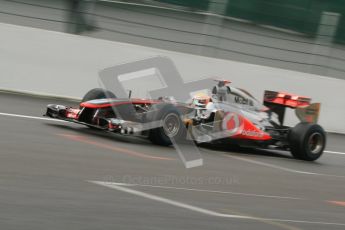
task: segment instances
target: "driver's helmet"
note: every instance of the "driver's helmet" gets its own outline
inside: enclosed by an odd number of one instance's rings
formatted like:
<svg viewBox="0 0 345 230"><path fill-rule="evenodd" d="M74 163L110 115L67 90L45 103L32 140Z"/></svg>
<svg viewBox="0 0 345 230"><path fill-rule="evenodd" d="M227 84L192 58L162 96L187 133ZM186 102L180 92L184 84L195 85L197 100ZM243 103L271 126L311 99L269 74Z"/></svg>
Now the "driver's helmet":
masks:
<svg viewBox="0 0 345 230"><path fill-rule="evenodd" d="M207 104L212 101L212 98L206 94L198 94L194 96L192 100L192 105L198 108L206 108Z"/></svg>

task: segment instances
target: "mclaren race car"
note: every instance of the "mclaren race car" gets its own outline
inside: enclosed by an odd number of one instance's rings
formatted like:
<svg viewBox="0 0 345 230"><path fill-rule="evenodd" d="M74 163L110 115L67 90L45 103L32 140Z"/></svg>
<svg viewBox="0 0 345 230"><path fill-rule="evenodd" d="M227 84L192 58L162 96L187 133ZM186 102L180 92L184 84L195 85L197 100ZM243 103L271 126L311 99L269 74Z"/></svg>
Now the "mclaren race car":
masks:
<svg viewBox="0 0 345 230"><path fill-rule="evenodd" d="M197 144L201 143L224 144L240 146L276 149L291 151L293 157L303 160L314 161L322 155L326 144L326 134L322 127L317 124L320 107L319 103L311 103L311 98L282 92L264 91L263 105L249 93L242 89L230 86L228 81L221 80L207 93L200 93L193 96L190 101L186 103L178 102L169 97L162 97L155 99L116 98L115 94L107 90L98 88L90 90L83 98L78 109L60 105L51 104L47 106L46 116L53 118L81 124L93 128L124 135L135 135L145 137L155 144L168 146L172 144L172 140L189 140ZM295 127L284 126L284 119L287 108L294 109L297 117L300 121Z"/></svg>

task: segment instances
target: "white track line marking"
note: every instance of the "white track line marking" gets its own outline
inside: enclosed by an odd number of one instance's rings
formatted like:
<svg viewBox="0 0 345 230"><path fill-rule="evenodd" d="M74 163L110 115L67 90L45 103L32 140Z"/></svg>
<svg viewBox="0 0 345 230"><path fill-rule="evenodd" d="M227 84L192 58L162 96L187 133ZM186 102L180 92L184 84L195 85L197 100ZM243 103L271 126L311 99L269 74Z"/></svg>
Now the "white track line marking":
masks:
<svg viewBox="0 0 345 230"><path fill-rule="evenodd" d="M345 155L345 153L341 152L333 151L326 150L323 152L333 154Z"/></svg>
<svg viewBox="0 0 345 230"><path fill-rule="evenodd" d="M156 188L163 189L171 189L176 190L191 191L200 192L211 193L226 194L237 195L246 196L261 197L265 198L282 199L302 200L306 200L305 198L293 197L282 196L268 195L259 194L245 193L236 192L224 191L215 190L195 189L191 188L175 187L167 186L151 185L139 184L119 183L114 182L110 182L108 183L115 184L121 186L132 186Z"/></svg>
<svg viewBox="0 0 345 230"><path fill-rule="evenodd" d="M53 121L60 122L67 122L67 121L55 119L49 118L40 117L24 115L19 114L3 113L0 112L0 115L5 116L16 117L32 119L43 120ZM341 155L345 155L345 153L344 152L340 152L334 151L325 150L324 152L326 153L333 154Z"/></svg>
<svg viewBox="0 0 345 230"><path fill-rule="evenodd" d="M237 156L224 154L224 156L239 160L254 164L268 167L276 169L283 171L300 174L311 175L320 176L324 176L341 178L345 178L345 176L341 175L324 174L320 173L311 172L305 171L296 170L280 166L255 160L249 159L243 157L239 157Z"/></svg>
<svg viewBox="0 0 345 230"><path fill-rule="evenodd" d="M213 216L219 216L219 213L209 210L194 206L183 203L158 196L143 192L121 186L119 184L107 182L97 181L88 181L90 182L99 185L107 187L124 192L134 195L142 197L171 205L174 206L186 209L200 213ZM245 216L233 215L229 215L233 218L246 218Z"/></svg>
<svg viewBox="0 0 345 230"><path fill-rule="evenodd" d="M300 220L280 219L266 218L261 218L249 216L241 215L235 215L225 214L206 209L199 207L176 201L155 195L128 188L119 183L114 183L99 181L88 181L88 182L95 184L113 189L134 195L167 204L196 212L208 215L210 216L227 218L238 219L260 220L260 221L264 220L268 221L283 222L296 223L307 224L324 225L345 226L345 223L321 222L308 221Z"/></svg>
<svg viewBox="0 0 345 230"><path fill-rule="evenodd" d="M4 113L0 113L0 115L4 116L15 117L26 118L30 119L43 120L53 121L60 122L65 122L67 121L55 119L49 118L40 117L32 116L22 115L18 114Z"/></svg>

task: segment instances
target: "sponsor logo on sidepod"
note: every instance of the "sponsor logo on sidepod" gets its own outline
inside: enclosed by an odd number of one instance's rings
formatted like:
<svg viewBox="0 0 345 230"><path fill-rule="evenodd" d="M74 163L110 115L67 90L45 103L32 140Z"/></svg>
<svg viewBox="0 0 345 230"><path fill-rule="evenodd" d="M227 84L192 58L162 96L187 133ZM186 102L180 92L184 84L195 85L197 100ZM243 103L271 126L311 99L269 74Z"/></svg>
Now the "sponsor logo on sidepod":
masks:
<svg viewBox="0 0 345 230"><path fill-rule="evenodd" d="M241 125L241 120L239 115L235 113L228 113L224 116L222 124L222 129L227 131L227 135L232 136L236 134L240 129L242 124Z"/></svg>
<svg viewBox="0 0 345 230"><path fill-rule="evenodd" d="M252 130L243 130L241 134L245 136L256 137L263 137L263 134L259 132Z"/></svg>

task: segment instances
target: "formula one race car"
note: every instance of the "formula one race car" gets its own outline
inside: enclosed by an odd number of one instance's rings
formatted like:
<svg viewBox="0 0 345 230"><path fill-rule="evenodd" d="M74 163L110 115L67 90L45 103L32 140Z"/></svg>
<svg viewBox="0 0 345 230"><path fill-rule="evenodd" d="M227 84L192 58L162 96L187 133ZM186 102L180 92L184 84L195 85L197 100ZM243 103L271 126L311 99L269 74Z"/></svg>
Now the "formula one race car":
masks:
<svg viewBox="0 0 345 230"><path fill-rule="evenodd" d="M326 134L322 127L317 124L320 107L319 103L311 104L310 98L283 92L265 91L263 105L259 102L245 90L227 85L229 81L219 80L217 85L213 87L211 94L197 94L187 103L176 102L173 98L163 97L155 100L151 99L133 99L129 98L119 99L112 92L98 88L90 90L81 101L79 108L72 108L61 105L49 104L45 116L81 124L94 128L123 135L134 135L146 137L155 144L168 146L172 144L172 140L183 139L190 140L196 143L218 143L248 147L271 148L290 151L295 158L310 161L318 159L323 153L326 143ZM283 125L286 108L294 109L297 116L300 121L294 128Z"/></svg>

